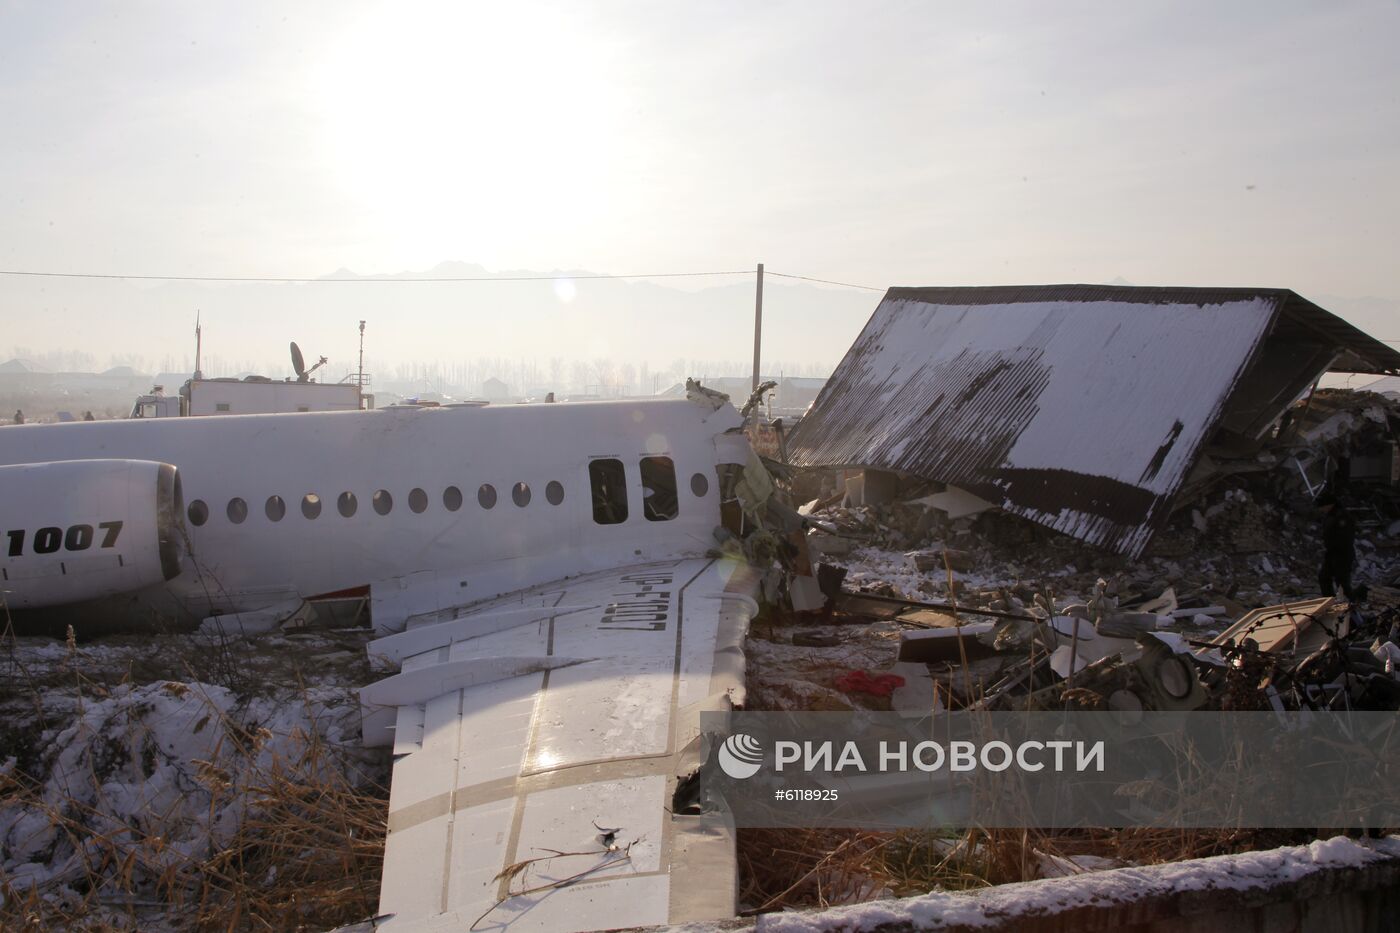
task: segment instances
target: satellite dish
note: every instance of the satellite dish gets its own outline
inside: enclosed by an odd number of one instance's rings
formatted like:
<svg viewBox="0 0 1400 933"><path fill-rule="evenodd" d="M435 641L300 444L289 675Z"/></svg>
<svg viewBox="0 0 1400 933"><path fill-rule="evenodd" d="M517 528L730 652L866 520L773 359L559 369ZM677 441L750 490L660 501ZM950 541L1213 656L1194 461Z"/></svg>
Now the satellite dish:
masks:
<svg viewBox="0 0 1400 933"><path fill-rule="evenodd" d="M294 340L290 345L290 349L293 368L298 378L298 381L307 381L308 377L305 366L303 354Z"/></svg>

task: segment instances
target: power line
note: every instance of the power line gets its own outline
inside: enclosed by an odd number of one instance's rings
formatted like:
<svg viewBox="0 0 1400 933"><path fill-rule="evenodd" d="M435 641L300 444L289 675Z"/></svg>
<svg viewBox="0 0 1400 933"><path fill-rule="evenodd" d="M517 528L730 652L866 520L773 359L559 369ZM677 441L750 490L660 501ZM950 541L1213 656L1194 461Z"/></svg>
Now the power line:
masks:
<svg viewBox="0 0 1400 933"><path fill-rule="evenodd" d="M630 274L532 275L506 276L451 277L316 278L292 277L189 275L169 275L11 270L0 270L0 276L101 280L295 284L406 284L544 281L563 279L578 280L626 280L695 277L745 276L754 274L754 270L739 270ZM767 271L768 275L829 285L873 291L886 289L795 274Z"/></svg>
<svg viewBox="0 0 1400 933"><path fill-rule="evenodd" d="M874 291L886 292L886 288L875 287L836 281L822 279L801 275L776 272L770 270L765 274L776 276L844 287Z"/></svg>
<svg viewBox="0 0 1400 933"><path fill-rule="evenodd" d="M362 284L498 282L603 279L646 279L713 276L754 275L753 270L635 274L532 275L526 276L375 278L321 278L154 275L27 271L22 270L0 270L0 275L78 279L157 281L236 282L294 284Z"/></svg>

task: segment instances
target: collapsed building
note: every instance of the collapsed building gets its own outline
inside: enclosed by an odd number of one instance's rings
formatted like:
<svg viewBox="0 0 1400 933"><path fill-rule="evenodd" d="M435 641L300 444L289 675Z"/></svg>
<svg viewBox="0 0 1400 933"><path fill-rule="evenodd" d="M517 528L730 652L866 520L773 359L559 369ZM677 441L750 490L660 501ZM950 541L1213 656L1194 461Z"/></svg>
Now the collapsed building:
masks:
<svg viewBox="0 0 1400 933"><path fill-rule="evenodd" d="M1174 510L1228 473L1276 466L1304 425L1282 420L1289 407L1329 372L1400 374L1400 353L1288 289L1059 285L1031 286L891 288L785 445L789 461L799 467L852 468L909 475L946 484L966 510L993 506L1098 546L1137 558ZM1295 456L1294 465L1311 495L1346 461L1341 458ZM1390 478L1396 460L1393 441L1364 464ZM1306 445L1314 451L1327 428L1312 415Z"/></svg>

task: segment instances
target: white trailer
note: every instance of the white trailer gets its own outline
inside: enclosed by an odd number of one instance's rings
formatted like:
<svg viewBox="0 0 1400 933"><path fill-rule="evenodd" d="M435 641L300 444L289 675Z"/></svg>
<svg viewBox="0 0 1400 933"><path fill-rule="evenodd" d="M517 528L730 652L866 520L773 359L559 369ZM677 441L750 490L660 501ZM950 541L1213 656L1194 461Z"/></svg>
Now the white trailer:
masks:
<svg viewBox="0 0 1400 933"><path fill-rule="evenodd" d="M270 380L266 377L250 376L241 380L229 378L187 380L177 395L166 395L163 386L156 386L151 393L138 398L130 414L132 418L337 411L350 411L373 407L373 396L363 394L359 385L352 383L326 383Z"/></svg>

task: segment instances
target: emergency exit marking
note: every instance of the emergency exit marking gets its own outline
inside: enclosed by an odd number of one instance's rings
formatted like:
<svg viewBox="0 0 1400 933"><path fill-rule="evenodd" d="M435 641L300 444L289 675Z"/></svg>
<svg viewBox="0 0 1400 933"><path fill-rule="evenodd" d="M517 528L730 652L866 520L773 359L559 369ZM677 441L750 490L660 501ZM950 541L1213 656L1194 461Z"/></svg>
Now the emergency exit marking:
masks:
<svg viewBox="0 0 1400 933"><path fill-rule="evenodd" d="M50 554L58 551L61 547L68 551L82 551L91 547L94 539L94 529L92 525L78 524L64 530L54 526L42 527L34 533L31 550L35 554ZM104 532L100 548L113 548L123 526L122 521L101 522L97 527ZM23 555L28 532L24 528L6 532L9 542L8 556L15 557Z"/></svg>

